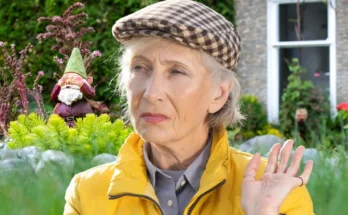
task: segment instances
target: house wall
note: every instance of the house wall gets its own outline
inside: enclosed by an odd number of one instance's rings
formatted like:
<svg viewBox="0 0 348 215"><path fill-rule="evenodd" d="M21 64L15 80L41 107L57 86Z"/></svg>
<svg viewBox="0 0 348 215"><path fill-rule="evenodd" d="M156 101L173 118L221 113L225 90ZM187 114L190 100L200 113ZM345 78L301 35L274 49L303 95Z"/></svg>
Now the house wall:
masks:
<svg viewBox="0 0 348 215"><path fill-rule="evenodd" d="M336 20L337 18L336 25L337 33L336 37L337 41L337 79L337 102L338 104L342 102L348 102L348 3L343 0L336 0Z"/></svg>
<svg viewBox="0 0 348 215"><path fill-rule="evenodd" d="M236 25L241 37L241 59L237 71L238 79L240 82L242 90L242 94L250 94L258 96L261 101L265 104L267 100L267 25L267 1L243 0L235 0L236 12Z"/></svg>

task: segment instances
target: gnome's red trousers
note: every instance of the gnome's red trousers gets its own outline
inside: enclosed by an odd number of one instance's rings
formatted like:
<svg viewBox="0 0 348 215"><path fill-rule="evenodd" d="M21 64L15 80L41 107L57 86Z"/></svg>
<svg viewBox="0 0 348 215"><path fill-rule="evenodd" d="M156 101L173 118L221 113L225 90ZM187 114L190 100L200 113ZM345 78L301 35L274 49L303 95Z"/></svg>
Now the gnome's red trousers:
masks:
<svg viewBox="0 0 348 215"><path fill-rule="evenodd" d="M93 113L93 112L90 106L85 98L82 98L82 99L75 102L70 106L67 105L63 103L57 103L56 107L55 105L54 113L59 115L67 122L68 126L73 127L75 123L74 123L76 118L83 117L87 114L89 113Z"/></svg>

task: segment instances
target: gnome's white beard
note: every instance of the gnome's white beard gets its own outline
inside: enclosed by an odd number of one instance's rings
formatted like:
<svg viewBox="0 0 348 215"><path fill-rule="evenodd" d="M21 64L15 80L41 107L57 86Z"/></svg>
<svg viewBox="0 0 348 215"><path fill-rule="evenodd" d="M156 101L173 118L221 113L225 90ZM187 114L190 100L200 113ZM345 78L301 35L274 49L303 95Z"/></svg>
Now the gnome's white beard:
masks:
<svg viewBox="0 0 348 215"><path fill-rule="evenodd" d="M83 95L80 90L78 86L72 85L65 85L67 86L63 86L58 96L58 99L62 102L69 106L74 102L83 98Z"/></svg>

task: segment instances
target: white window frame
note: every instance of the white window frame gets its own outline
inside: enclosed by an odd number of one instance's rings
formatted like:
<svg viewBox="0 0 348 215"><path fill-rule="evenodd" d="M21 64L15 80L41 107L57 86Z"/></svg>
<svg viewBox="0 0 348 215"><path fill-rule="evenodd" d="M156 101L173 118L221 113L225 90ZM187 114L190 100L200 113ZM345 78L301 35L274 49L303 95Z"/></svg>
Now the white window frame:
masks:
<svg viewBox="0 0 348 215"><path fill-rule="evenodd" d="M293 41L289 41L283 42L279 41L279 5L292 3L296 4L298 0L267 0L267 103L268 121L272 123L279 123L278 115L279 117L279 77L280 73L279 68L279 58L280 48L316 47L329 47L330 57L329 55L330 64L329 62L330 68L329 67L330 77L329 82L330 88L330 98L331 114L334 115L336 114L336 62L336 23L335 0L327 0L328 10L328 38L325 40ZM311 2L322 2L322 0L300 0L300 2L310 3Z"/></svg>

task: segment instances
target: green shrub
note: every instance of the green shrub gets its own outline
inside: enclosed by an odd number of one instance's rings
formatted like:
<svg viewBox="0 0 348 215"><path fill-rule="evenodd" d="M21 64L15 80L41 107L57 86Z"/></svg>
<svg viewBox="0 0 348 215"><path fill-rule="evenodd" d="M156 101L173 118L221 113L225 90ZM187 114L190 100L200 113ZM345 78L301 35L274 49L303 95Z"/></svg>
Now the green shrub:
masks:
<svg viewBox="0 0 348 215"><path fill-rule="evenodd" d="M267 114L264 108L256 96L248 95L242 95L240 99L240 110L242 114L246 117L246 119L242 121L241 129L241 133L243 137L243 139L248 139L253 137L259 134L268 124L267 118Z"/></svg>
<svg viewBox="0 0 348 215"><path fill-rule="evenodd" d="M308 80L302 80L303 75L306 74L306 69L300 66L299 59L295 58L290 61L287 61L289 69L291 73L288 78L288 85L284 90L281 98L280 115L279 120L282 133L288 137L294 137L298 136L308 142L312 142L312 132L316 133L320 131L319 125L323 121L328 121L329 117L329 104L328 99L319 89L315 88L312 82ZM299 123L296 119L296 111L301 108L302 109L306 109L308 113L308 118L303 122Z"/></svg>
<svg viewBox="0 0 348 215"><path fill-rule="evenodd" d="M109 115L103 114L98 117L93 114L87 114L85 118L78 118L74 128L69 128L63 119L57 115L54 114L50 116L47 123L33 112L30 116L20 115L17 120L10 123L9 131L9 135L11 139L9 143L8 142L9 147L14 149L29 146L38 146L44 150L53 149L85 156L90 156L105 153L117 154L121 145L133 129L126 127L122 120L117 120L111 123Z"/></svg>
<svg viewBox="0 0 348 215"><path fill-rule="evenodd" d="M343 110L337 112L337 115L326 123L327 129L330 134L331 135L328 135L327 139L331 139L331 144L334 149L337 145L341 145L344 146L347 151L348 149L348 122L348 112Z"/></svg>
<svg viewBox="0 0 348 215"><path fill-rule="evenodd" d="M236 128L228 127L227 128L228 135L230 144L233 146L259 135L264 135L269 134L277 136L281 138L284 138L283 134L279 130L268 123L266 110L256 96L248 95L246 94L241 96L240 101L240 109L241 113L246 117Z"/></svg>

